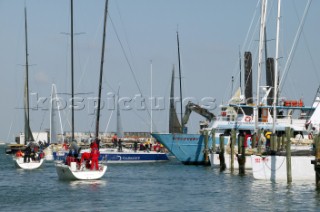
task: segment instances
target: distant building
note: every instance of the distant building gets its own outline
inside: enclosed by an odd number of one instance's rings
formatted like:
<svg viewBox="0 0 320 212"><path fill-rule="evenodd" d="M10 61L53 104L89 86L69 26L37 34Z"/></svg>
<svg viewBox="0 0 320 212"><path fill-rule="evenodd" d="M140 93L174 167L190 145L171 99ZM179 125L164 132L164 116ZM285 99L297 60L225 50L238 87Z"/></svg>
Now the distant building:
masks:
<svg viewBox="0 0 320 212"><path fill-rule="evenodd" d="M47 132L32 132L33 136L35 140L35 142L39 143L39 141L44 142L42 143L46 142L46 144L49 140L49 132L45 131ZM25 137L24 133L20 133L19 137L16 137L16 143L21 144L25 144Z"/></svg>

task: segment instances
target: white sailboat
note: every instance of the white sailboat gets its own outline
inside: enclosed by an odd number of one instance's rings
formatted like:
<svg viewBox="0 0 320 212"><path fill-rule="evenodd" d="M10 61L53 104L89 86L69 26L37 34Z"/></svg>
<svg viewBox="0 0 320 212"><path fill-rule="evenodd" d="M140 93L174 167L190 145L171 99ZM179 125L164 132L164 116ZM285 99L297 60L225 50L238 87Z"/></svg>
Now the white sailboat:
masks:
<svg viewBox="0 0 320 212"><path fill-rule="evenodd" d="M50 137L49 146L44 149L45 157L46 161L47 160L53 161L54 159L53 152L56 147L52 146L57 144L61 146L62 149L61 143L62 144L64 140L63 135L63 131L61 118L60 109L61 109L59 99L57 95L57 91L56 86L55 84L52 84L51 94L50 109ZM58 137L59 133L61 136L60 140ZM59 128L60 125L60 130Z"/></svg>
<svg viewBox="0 0 320 212"><path fill-rule="evenodd" d="M61 161L55 163L56 171L60 180L94 180L101 179L104 175L106 173L107 167L105 164L99 163L99 170L94 170L85 166L85 164L80 164L76 158L69 164L65 163ZM74 94L73 87L73 0L71 0L71 72L72 78L71 76L72 84L72 122L71 126L72 130L72 142L74 142L74 117L73 98ZM102 52L102 56L101 60L103 65L105 37L106 26L108 6L108 0L106 0L105 5L104 18L104 22ZM99 123L100 103L101 90L102 74L103 66L101 65L100 73L99 96L97 123ZM93 162L93 160L90 161Z"/></svg>
<svg viewBox="0 0 320 212"><path fill-rule="evenodd" d="M285 154L278 155L268 155L264 156L254 155L251 156L252 166L252 170L254 179L265 180L277 181L286 180L290 181L293 180L314 180L315 178L314 165L311 164L311 160L315 158L314 157L312 151L299 150L299 148L295 151L291 151L291 158L290 156L291 163L287 162L287 158ZM319 115L319 111L320 111L318 98L316 98L313 106L315 110L307 123L305 118L304 120L304 124L312 122L319 122L320 118ZM280 21L280 14L281 0L278 0L278 8L277 27L276 66L276 77L278 73L278 67L277 62L278 58L278 52ZM278 90L277 84L275 84L274 95L274 113L276 113L276 107L275 103ZM278 121L275 116L273 119L273 133L275 133L276 129L275 125ZM287 169L291 164L291 175L292 179L288 178ZM307 7L310 5L310 0L307 4ZM305 16L304 16L301 23L303 23ZM319 96L319 89L317 94ZM286 142L292 142L291 140ZM275 79L277 80L277 76ZM290 125L287 126L290 127ZM306 129L303 130L306 131Z"/></svg>
<svg viewBox="0 0 320 212"><path fill-rule="evenodd" d="M34 160L30 159L31 150L31 146L33 149L36 144L34 143L34 139L30 128L29 101L29 92L28 71L28 54L27 23L27 11L25 6L24 10L25 20L25 39L26 61L26 73L24 91L24 103L25 125L24 130L25 140L25 144L30 151L25 151L25 154L23 158L22 155L17 155L14 158L15 163L16 167L24 169L36 169L43 165L44 160L43 158L35 157L34 155L33 159ZM33 154L37 154L39 153L33 152Z"/></svg>
<svg viewBox="0 0 320 212"><path fill-rule="evenodd" d="M15 163L18 168L29 170L36 169L42 166L42 165L44 161L44 159L43 158L39 160L34 160L30 159L30 162L25 162L23 157L20 157L15 159Z"/></svg>

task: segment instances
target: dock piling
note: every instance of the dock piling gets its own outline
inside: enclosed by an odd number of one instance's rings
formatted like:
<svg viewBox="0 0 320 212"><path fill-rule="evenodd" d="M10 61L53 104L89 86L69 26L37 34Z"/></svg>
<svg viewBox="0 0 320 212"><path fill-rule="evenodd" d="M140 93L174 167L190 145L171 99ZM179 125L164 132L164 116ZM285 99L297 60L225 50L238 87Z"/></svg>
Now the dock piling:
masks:
<svg viewBox="0 0 320 212"><path fill-rule="evenodd" d="M216 153L216 144L215 133L215 129L212 129L211 133L212 137L212 154Z"/></svg>
<svg viewBox="0 0 320 212"><path fill-rule="evenodd" d="M205 130L202 132L204 136L204 159L205 165L208 165L209 163L209 156L208 141L208 132L209 131Z"/></svg>
<svg viewBox="0 0 320 212"><path fill-rule="evenodd" d="M236 131L233 129L231 132L231 145L230 160L231 161L230 168L231 172L235 171L234 170L234 155L235 157L234 149L236 138Z"/></svg>
<svg viewBox="0 0 320 212"><path fill-rule="evenodd" d="M286 127L286 136L287 140L286 145L286 160L287 176L287 183L291 183L292 181L291 163L291 139L290 141L291 135L292 133L290 128L288 127Z"/></svg>
<svg viewBox="0 0 320 212"><path fill-rule="evenodd" d="M241 147L241 151L239 151L240 155L238 153L237 157L239 166L239 174L245 174L245 153L244 138L243 136L239 136L238 138L239 140L239 144L237 144Z"/></svg>
<svg viewBox="0 0 320 212"><path fill-rule="evenodd" d="M225 149L224 144L224 135L220 135L219 140L220 138L220 150L219 154L220 166L220 171L224 171L226 168L224 153Z"/></svg>

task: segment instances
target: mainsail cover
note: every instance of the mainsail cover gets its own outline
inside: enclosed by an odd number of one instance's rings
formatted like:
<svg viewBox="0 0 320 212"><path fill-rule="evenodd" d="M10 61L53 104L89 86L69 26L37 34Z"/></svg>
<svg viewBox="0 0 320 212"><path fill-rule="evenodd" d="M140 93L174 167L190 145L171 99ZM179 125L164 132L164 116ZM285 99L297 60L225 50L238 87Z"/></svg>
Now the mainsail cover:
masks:
<svg viewBox="0 0 320 212"><path fill-rule="evenodd" d="M178 119L175 106L174 95L174 76L175 76L174 72L174 68L173 67L172 74L171 88L170 99L170 103L169 120L169 133L182 133L181 125Z"/></svg>

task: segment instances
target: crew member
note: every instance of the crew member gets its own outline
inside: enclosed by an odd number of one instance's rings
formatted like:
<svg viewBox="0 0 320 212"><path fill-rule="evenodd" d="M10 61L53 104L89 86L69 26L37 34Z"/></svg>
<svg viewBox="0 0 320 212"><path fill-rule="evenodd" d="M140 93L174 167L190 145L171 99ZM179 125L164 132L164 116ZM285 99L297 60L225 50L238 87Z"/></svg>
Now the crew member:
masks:
<svg viewBox="0 0 320 212"><path fill-rule="evenodd" d="M97 142L95 139L90 145L91 151L93 151L93 149L99 149Z"/></svg>
<svg viewBox="0 0 320 212"><path fill-rule="evenodd" d="M81 157L80 166L80 168L83 162L84 161L85 161L85 165L87 169L88 167L88 163L89 165L91 157L91 153L87 152L83 152L85 153L82 153ZM90 169L90 166L89 167Z"/></svg>
<svg viewBox="0 0 320 212"><path fill-rule="evenodd" d="M270 142L272 132L271 131L267 131L265 134L266 140L266 149L269 150L270 149L270 145L271 141Z"/></svg>
<svg viewBox="0 0 320 212"><path fill-rule="evenodd" d="M21 150L19 149L16 153L16 157L18 158L23 156L23 154Z"/></svg>
<svg viewBox="0 0 320 212"><path fill-rule="evenodd" d="M29 163L30 162L31 152L31 147L29 146L27 146L25 150L24 160L25 164L27 161Z"/></svg>
<svg viewBox="0 0 320 212"><path fill-rule="evenodd" d="M99 170L98 161L100 153L99 152L97 148L94 148L92 152L91 153L91 165L90 169L93 170L95 168L97 170Z"/></svg>
<svg viewBox="0 0 320 212"><path fill-rule="evenodd" d="M118 151L121 152L122 152L122 140L120 138L118 141Z"/></svg>
<svg viewBox="0 0 320 212"><path fill-rule="evenodd" d="M116 148L117 147L118 137L117 139L117 135L116 132L112 138L113 147Z"/></svg>

